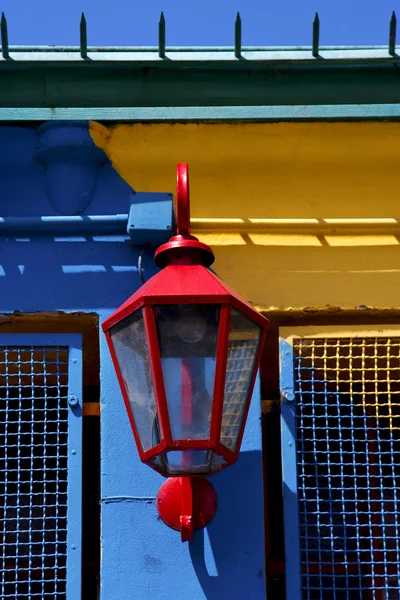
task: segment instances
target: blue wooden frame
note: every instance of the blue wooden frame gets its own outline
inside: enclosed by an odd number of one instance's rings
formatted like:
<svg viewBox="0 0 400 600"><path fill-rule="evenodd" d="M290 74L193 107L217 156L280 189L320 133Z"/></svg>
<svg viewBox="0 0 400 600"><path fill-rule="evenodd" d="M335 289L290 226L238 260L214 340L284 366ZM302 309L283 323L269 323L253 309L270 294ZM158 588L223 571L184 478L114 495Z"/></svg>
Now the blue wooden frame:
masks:
<svg viewBox="0 0 400 600"><path fill-rule="evenodd" d="M68 462L67 466L68 480L67 492L68 496L67 519L67 573L66 600L78 600L81 596L82 546L82 336L78 334L60 334L54 333L38 334L10 333L4 334L0 333L0 346L68 346L68 398L74 397L75 406L70 406L68 414Z"/></svg>
<svg viewBox="0 0 400 600"><path fill-rule="evenodd" d="M284 528L286 575L286 600L301 600L301 590L299 520L297 467L296 444L296 410L294 376L294 362L293 347L286 339L280 338L279 343L280 365L281 413L282 476L283 494Z"/></svg>

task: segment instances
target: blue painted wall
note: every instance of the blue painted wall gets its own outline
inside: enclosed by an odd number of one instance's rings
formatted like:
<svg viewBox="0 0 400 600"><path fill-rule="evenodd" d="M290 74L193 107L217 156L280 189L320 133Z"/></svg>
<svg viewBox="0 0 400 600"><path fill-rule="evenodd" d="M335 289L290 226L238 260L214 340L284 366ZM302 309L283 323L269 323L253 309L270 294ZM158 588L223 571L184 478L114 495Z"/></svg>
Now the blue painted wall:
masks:
<svg viewBox="0 0 400 600"><path fill-rule="evenodd" d="M193 544L182 544L178 533L169 529L159 520L155 505L155 496L163 479L139 461L105 341L101 335L101 411L102 434L101 465L102 509L102 555L101 600L219 600L223 598L265 600L263 503L259 385L256 385L239 463L213 478L219 498L219 511L207 530L197 532ZM101 322L141 285L136 265L140 249L132 248L123 237L97 236L44 238L23 236L16 238L0 238L0 312L73 311L97 312ZM131 189L113 169L103 153L93 145L85 124L64 123L43 126L37 129L17 127L0 127L0 146L1 216L33 216L65 214L111 214L128 212ZM155 272L151 254L144 254L144 271L147 279Z"/></svg>

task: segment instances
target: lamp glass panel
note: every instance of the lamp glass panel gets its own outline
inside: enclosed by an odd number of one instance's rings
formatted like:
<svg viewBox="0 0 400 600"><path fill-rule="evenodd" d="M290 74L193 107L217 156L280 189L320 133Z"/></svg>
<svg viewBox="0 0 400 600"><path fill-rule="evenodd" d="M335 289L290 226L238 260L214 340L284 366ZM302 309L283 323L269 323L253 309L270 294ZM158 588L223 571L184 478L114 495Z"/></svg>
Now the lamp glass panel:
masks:
<svg viewBox="0 0 400 600"><path fill-rule="evenodd" d="M221 456L217 454L214 454L213 461L213 471L219 470L222 467L227 464L227 461Z"/></svg>
<svg viewBox="0 0 400 600"><path fill-rule="evenodd" d="M147 464L152 465L155 470L164 475L168 475L168 466L165 457L165 455L166 454L162 453L153 457L149 458L145 461Z"/></svg>
<svg viewBox="0 0 400 600"><path fill-rule="evenodd" d="M213 305L168 305L155 307L155 311L163 375L172 434L174 440L208 439L210 435L210 426L214 386L220 307Z"/></svg>
<svg viewBox="0 0 400 600"><path fill-rule="evenodd" d="M155 394L150 359L146 337L143 317L141 309L111 328L110 333L111 339L116 355L119 368L133 417L143 450L148 450L160 442L160 434L158 424Z"/></svg>
<svg viewBox="0 0 400 600"><path fill-rule="evenodd" d="M196 450L188 449L181 451L175 450L163 452L156 456L148 459L145 462L149 464L160 473L167 476L181 476L193 474L194 475L209 475L220 470L227 464L226 460L222 457L209 450Z"/></svg>
<svg viewBox="0 0 400 600"><path fill-rule="evenodd" d="M167 453L166 457L168 464L168 474L171 475L206 474L211 473L212 453L210 450L174 450Z"/></svg>
<svg viewBox="0 0 400 600"><path fill-rule="evenodd" d="M246 405L260 342L261 327L243 314L232 308L231 315L226 376L220 441L230 450L235 451Z"/></svg>

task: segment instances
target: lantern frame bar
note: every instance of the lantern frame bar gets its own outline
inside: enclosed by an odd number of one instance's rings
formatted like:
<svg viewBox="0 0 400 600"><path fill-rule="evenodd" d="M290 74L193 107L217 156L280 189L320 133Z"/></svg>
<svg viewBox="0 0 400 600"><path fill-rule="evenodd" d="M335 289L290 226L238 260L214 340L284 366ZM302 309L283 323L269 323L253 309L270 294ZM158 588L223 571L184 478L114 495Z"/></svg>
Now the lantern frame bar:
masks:
<svg viewBox="0 0 400 600"><path fill-rule="evenodd" d="M228 345L230 332L231 306L228 304L222 304L220 312L220 317L217 350L215 376L211 419L210 436L210 442L215 448L220 441L220 432L222 420L226 374L227 359L228 353Z"/></svg>
<svg viewBox="0 0 400 600"><path fill-rule="evenodd" d="M158 413L163 449L173 444L170 422L164 382L156 324L153 307L146 305L143 308L146 337L148 342L151 370L153 378L157 410Z"/></svg>
<svg viewBox="0 0 400 600"><path fill-rule="evenodd" d="M165 441L163 439L160 443L150 449L146 451L141 450L143 451L140 453L140 458L143 462L159 454L164 451L165 451L166 445Z"/></svg>
<svg viewBox="0 0 400 600"><path fill-rule="evenodd" d="M207 450L211 449L210 439L202 439L180 440L173 440L171 446L167 446L167 450L179 450L190 449Z"/></svg>
<svg viewBox="0 0 400 600"><path fill-rule="evenodd" d="M218 442L215 448L215 452L218 454L222 455L225 460L227 461L227 465L223 465L222 468L225 468L233 464L237 461L237 457L234 452L230 450L225 446L222 443Z"/></svg>

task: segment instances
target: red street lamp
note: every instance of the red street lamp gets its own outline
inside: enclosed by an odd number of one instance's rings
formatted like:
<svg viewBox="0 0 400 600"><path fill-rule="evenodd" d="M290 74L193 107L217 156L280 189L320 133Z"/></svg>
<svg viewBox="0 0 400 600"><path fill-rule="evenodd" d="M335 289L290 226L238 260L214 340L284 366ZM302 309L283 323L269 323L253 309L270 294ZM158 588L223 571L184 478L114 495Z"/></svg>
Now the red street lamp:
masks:
<svg viewBox="0 0 400 600"><path fill-rule="evenodd" d="M217 500L213 486L204 478L233 464L238 457L255 379L269 321L207 268L215 261L211 248L190 234L188 164L177 164L177 234L157 250L154 262L163 269L149 280L104 322L103 326L141 460L169 479L162 486L157 497L157 506L161 517L169 526L181 531L182 541L191 540L195 529L205 526L215 515Z"/></svg>

